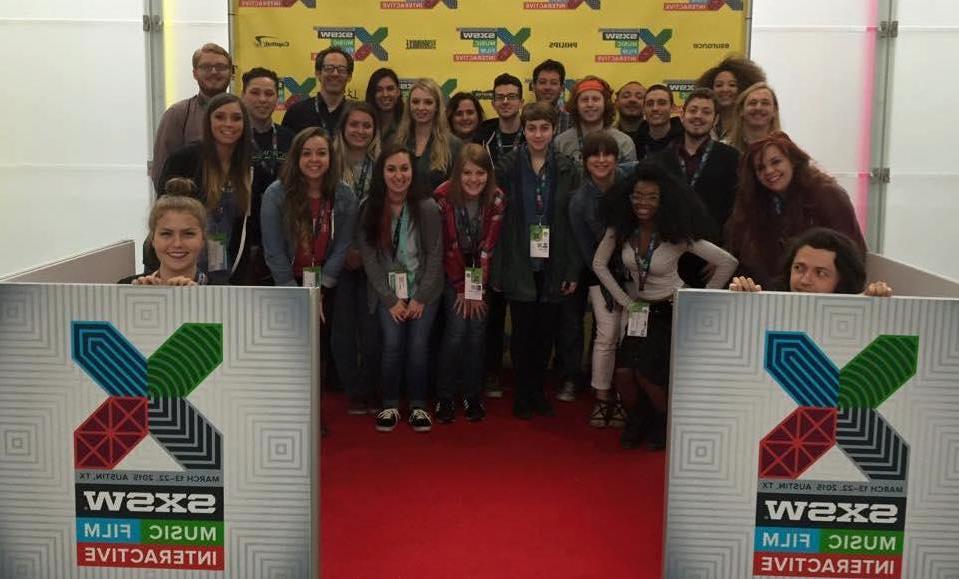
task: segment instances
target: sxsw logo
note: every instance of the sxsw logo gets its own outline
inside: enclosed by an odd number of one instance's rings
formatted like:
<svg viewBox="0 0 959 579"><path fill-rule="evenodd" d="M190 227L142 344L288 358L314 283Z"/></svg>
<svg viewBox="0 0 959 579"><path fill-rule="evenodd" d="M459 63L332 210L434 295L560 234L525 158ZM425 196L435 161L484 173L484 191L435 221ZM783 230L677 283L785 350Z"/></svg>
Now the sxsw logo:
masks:
<svg viewBox="0 0 959 579"><path fill-rule="evenodd" d="M595 62L607 63L624 62L648 62L654 55L663 63L671 62L671 55L664 45L672 38L673 29L664 29L659 34L655 34L649 29L645 28L635 29L613 28L603 28L599 30L603 41L613 42L618 52L614 54L599 54L595 56Z"/></svg>
<svg viewBox="0 0 959 579"><path fill-rule="evenodd" d="M442 92L445 98L449 99L451 95L455 92L458 82L457 78L452 78L445 81L439 85ZM417 82L418 78L399 78L399 85L405 99L408 95L413 85Z"/></svg>
<svg viewBox="0 0 959 579"><path fill-rule="evenodd" d="M388 51L382 46L382 42L387 38L389 33L387 27L381 27L371 34L367 29L360 27L324 27L318 26L314 28L319 39L330 40L330 47L338 47L351 54L355 60L360 61L366 60L371 54L380 61L387 61L389 57Z"/></svg>
<svg viewBox="0 0 959 579"><path fill-rule="evenodd" d="M74 321L71 325L71 355L78 367L108 396L73 432L77 550L77 559L80 566L222 570L224 566L223 547L223 437L219 430L186 398L223 362L222 324L183 323L148 359L113 325L102 321ZM183 469L178 471L136 471L115 469L149 436Z"/></svg>
<svg viewBox="0 0 959 579"><path fill-rule="evenodd" d="M389 10L404 9L432 9L439 5L444 5L450 9L456 9L458 6L458 0L382 0L380 3L380 8Z"/></svg>
<svg viewBox="0 0 959 579"><path fill-rule="evenodd" d="M736 11L742 11L744 0L688 0L679 2L665 2L662 8L666 11L718 11L724 6L729 6L730 9Z"/></svg>
<svg viewBox="0 0 959 579"><path fill-rule="evenodd" d="M529 40L531 33L531 28L525 27L514 33L505 28L457 28L459 38L464 41L469 41L474 49L474 53L453 54L453 62L502 62L515 55L520 61L526 62L530 61L530 53L523 45Z"/></svg>
<svg viewBox="0 0 959 579"><path fill-rule="evenodd" d="M295 103L305 99L309 99L311 93L316 87L317 81L313 76L300 80L290 77L284 77L280 79L278 95L278 101L277 110L287 110Z"/></svg>
<svg viewBox="0 0 959 579"><path fill-rule="evenodd" d="M523 8L527 10L575 10L581 5L587 6L593 10L600 10L600 6L601 0L540 0L524 1Z"/></svg>
<svg viewBox="0 0 959 579"><path fill-rule="evenodd" d="M289 47L290 45L289 41L284 41L272 36L266 36L263 35L254 37L255 45L258 48L282 48Z"/></svg>
<svg viewBox="0 0 959 579"><path fill-rule="evenodd" d="M880 335L841 369L803 332L768 331L765 342L765 370L798 406L759 442L759 469L753 575L794 575L824 577L868 576L873 577L900 577L905 525L909 446L877 408L916 375L919 341L917 336ZM865 480L809 480L802 476L833 447L838 448Z"/></svg>
<svg viewBox="0 0 959 579"><path fill-rule="evenodd" d="M239 7L244 8L289 8L301 2L306 8L316 8L316 0L239 0Z"/></svg>
<svg viewBox="0 0 959 579"><path fill-rule="evenodd" d="M662 84L666 86L676 95L682 100L685 101L688 96L696 87L696 79L665 79Z"/></svg>

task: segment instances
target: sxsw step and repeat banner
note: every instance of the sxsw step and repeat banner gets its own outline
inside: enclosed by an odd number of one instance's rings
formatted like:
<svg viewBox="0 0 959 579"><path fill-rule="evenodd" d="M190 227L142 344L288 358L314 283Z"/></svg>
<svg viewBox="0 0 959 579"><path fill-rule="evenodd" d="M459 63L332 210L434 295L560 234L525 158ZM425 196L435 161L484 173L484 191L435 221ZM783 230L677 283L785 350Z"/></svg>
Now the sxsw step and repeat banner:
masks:
<svg viewBox="0 0 959 579"><path fill-rule="evenodd" d="M53 578L311 577L316 575L318 503L318 394L313 387L309 292L277 288L202 287L158 288L125 286L0 284L0 576L4 579Z"/></svg>
<svg viewBox="0 0 959 579"><path fill-rule="evenodd" d="M473 92L484 101L489 114L493 78L507 71L529 84L534 66L548 57L563 62L567 70L567 90L583 75L594 74L606 79L615 89L633 79L647 85L663 82L685 97L701 73L730 53L744 53L746 40L746 0L433 0L231 0L233 49L236 68L234 92L240 93L240 75L256 65L276 70L283 82L277 117L290 105L317 92L313 59L318 52L332 45L352 53L357 64L347 93L350 99L363 100L369 75L380 66L395 69L405 90L418 77L432 77L448 96L460 91Z"/></svg>
<svg viewBox="0 0 959 579"><path fill-rule="evenodd" d="M735 294L728 292L680 291L674 328L666 544L666 576L670 578L818 577L939 578L959 576L959 378L959 300L792 294Z"/></svg>

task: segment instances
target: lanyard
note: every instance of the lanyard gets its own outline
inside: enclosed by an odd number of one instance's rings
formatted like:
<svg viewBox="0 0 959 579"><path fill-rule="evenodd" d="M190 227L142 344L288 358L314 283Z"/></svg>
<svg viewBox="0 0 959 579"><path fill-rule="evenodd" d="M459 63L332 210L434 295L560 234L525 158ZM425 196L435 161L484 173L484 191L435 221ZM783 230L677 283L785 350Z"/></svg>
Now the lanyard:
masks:
<svg viewBox="0 0 959 579"><path fill-rule="evenodd" d="M355 192L359 200L365 199L365 188L372 162L368 156L364 156L363 164L359 178L355 181Z"/></svg>
<svg viewBox="0 0 959 579"><path fill-rule="evenodd" d="M320 111L319 101L321 97L319 93L315 94L314 107L316 114L319 119L321 128L322 128L329 134L332 132L327 125L326 119ZM331 114L328 109L324 102L324 107L327 111L328 115Z"/></svg>
<svg viewBox="0 0 959 579"><path fill-rule="evenodd" d="M332 197L329 200L321 201L318 217L313 219L312 236L311 267L316 265L317 249L317 245L325 231L329 229L329 239L326 244L328 246L330 240L332 240L333 234L332 222L333 218ZM325 258L326 248L321 245L322 253L321 259Z"/></svg>
<svg viewBox="0 0 959 579"><path fill-rule="evenodd" d="M784 203L783 198L776 194L771 195L772 200L774 213L778 216L782 216L784 208Z"/></svg>
<svg viewBox="0 0 959 579"><path fill-rule="evenodd" d="M540 174L536 176L537 182L535 192L535 205L536 213L539 218L540 223L542 223L542 218L546 211L546 202L544 194L548 192L549 183L548 180L548 167L544 164Z"/></svg>
<svg viewBox="0 0 959 579"><path fill-rule="evenodd" d="M264 171L275 174L277 162L279 161L278 140L278 136L277 129L275 124L271 124L272 134L272 149L270 154L262 156L260 159L260 165Z"/></svg>
<svg viewBox="0 0 959 579"><path fill-rule="evenodd" d="M715 141L710 139L697 167L697 168L689 182L690 188L694 188L699 179L711 152ZM683 155L679 152L678 157L684 176L688 175L686 168L686 163ZM678 145L682 148L684 144Z"/></svg>
<svg viewBox="0 0 959 579"><path fill-rule="evenodd" d="M496 144L498 153L502 153L510 151L517 147L520 143L522 132L514 133L514 138L511 144L506 148L503 143L501 132L498 127L495 131Z"/></svg>
<svg viewBox="0 0 959 579"><path fill-rule="evenodd" d="M393 260L395 263L399 251L400 239L400 235L403 219L406 213L407 207L405 203L397 220L396 226L394 227L392 243L393 253Z"/></svg>
<svg viewBox="0 0 959 579"><path fill-rule="evenodd" d="M651 236L645 257L641 258L639 248L635 245L631 239L630 243L634 253L634 257L638 271L637 285L638 291L643 292L651 265L652 256L657 244L657 234L655 233ZM638 242L639 238L638 232L633 238Z"/></svg>
<svg viewBox="0 0 959 579"><path fill-rule="evenodd" d="M464 234L466 243L461 249L469 254L475 255L477 249L476 242L480 236L480 227L481 219L479 213L476 219L470 219L468 212L465 207L460 207L456 210L458 230ZM482 210L478 207L478 212Z"/></svg>

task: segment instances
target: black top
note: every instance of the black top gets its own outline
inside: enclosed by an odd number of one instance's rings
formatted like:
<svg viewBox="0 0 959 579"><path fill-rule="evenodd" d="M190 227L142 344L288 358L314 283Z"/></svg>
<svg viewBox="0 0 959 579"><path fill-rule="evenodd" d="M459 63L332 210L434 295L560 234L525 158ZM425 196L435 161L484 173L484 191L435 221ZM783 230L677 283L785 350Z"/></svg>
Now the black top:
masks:
<svg viewBox="0 0 959 579"><path fill-rule="evenodd" d="M684 130L681 121L677 116L670 119L670 127L669 131L665 137L661 139L655 139L650 135L648 122L644 120L635 133L630 135L634 142L636 148L637 160L640 160L664 149L675 139L684 135Z"/></svg>
<svg viewBox="0 0 959 579"><path fill-rule="evenodd" d="M279 176L280 169L285 161L295 134L292 130L281 125L273 124L273 129L261 133L254 131L253 135L254 143L254 151L252 162L254 170L251 193L252 194L251 215L247 229L250 245L255 246L260 246L260 220L259 216L263 193ZM277 138L274 143L274 133Z"/></svg>
<svg viewBox="0 0 959 579"><path fill-rule="evenodd" d="M499 118L492 118L484 121L478 128L474 136L473 142L484 146L489 153L495 168L499 158L517 147L524 142L522 127L515 133L503 133L499 131Z"/></svg>
<svg viewBox="0 0 959 579"><path fill-rule="evenodd" d="M314 97L298 101L287 110L282 121L282 126L289 128L295 134L309 127L318 126L324 129L329 135L333 135L338 128L347 99L344 98L336 109L331 112L318 92Z"/></svg>

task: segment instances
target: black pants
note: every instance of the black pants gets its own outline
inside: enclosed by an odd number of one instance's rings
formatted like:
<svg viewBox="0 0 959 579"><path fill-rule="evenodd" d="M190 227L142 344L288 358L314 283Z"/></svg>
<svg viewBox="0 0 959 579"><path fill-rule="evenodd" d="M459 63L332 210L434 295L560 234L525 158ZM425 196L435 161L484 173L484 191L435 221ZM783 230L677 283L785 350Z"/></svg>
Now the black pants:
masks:
<svg viewBox="0 0 959 579"><path fill-rule="evenodd" d="M487 377L500 375L502 370L504 349L505 326L508 304L503 292L489 291L489 309L486 330L485 355L485 373Z"/></svg>
<svg viewBox="0 0 959 579"><path fill-rule="evenodd" d="M511 353L515 373L516 401L522 403L529 403L536 398L544 396L545 373L551 348L557 332L561 310L560 304L556 303L509 301L512 322Z"/></svg>
<svg viewBox="0 0 959 579"><path fill-rule="evenodd" d="M564 298L561 305L561 316L556 343L556 354L555 358L558 363L554 367L561 371L563 381L573 383L577 388L581 388L584 382L582 361L584 345L584 324L588 295L588 287L581 279L574 293Z"/></svg>

